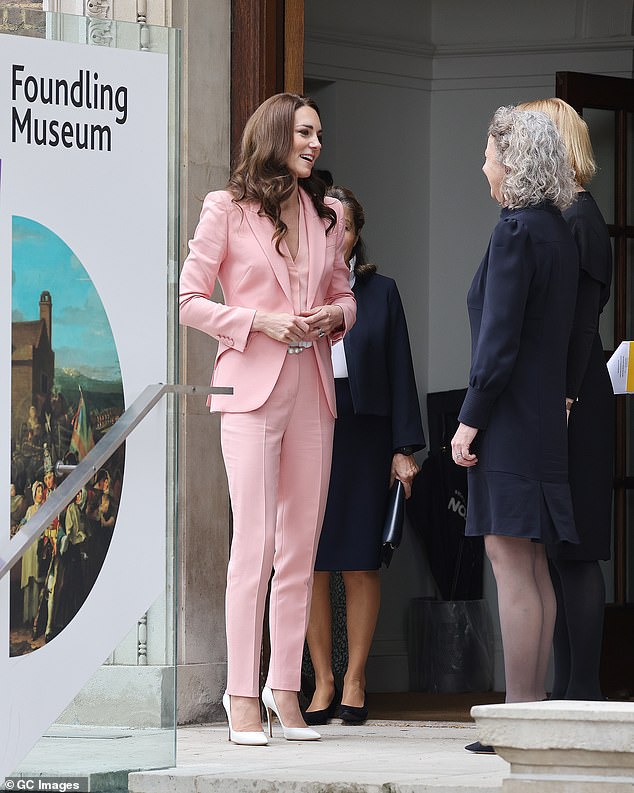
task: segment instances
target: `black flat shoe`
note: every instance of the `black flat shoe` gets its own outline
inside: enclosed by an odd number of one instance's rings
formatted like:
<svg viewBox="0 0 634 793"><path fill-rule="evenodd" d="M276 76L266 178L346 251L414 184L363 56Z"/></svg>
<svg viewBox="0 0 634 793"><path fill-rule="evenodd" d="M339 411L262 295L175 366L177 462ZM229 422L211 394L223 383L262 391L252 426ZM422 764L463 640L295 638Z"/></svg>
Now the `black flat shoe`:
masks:
<svg viewBox="0 0 634 793"><path fill-rule="evenodd" d="M341 719L344 723L353 724L362 724L367 720L368 714L368 709L366 704L366 700L364 697L364 705L361 707L356 707L342 703L335 709L334 717Z"/></svg>
<svg viewBox="0 0 634 793"><path fill-rule="evenodd" d="M464 747L468 751L478 754L496 754L494 747L489 745L484 745L477 741Z"/></svg>

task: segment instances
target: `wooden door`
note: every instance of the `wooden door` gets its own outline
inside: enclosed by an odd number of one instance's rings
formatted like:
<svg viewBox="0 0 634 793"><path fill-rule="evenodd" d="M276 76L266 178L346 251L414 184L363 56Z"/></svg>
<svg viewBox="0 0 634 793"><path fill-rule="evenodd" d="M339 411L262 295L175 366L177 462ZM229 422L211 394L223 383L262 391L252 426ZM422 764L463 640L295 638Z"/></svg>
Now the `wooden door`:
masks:
<svg viewBox="0 0 634 793"><path fill-rule="evenodd" d="M232 159L236 152L245 122L261 102L275 93L286 91L302 94L303 89L304 29L304 0L232 0L231 89L231 125Z"/></svg>

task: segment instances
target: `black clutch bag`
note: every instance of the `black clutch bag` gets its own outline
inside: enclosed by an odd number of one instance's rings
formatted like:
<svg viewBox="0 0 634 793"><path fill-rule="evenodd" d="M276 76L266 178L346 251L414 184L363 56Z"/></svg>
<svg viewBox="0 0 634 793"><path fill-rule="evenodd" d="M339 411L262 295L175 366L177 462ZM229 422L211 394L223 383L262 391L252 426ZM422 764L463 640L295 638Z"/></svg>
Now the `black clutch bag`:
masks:
<svg viewBox="0 0 634 793"><path fill-rule="evenodd" d="M394 550L399 546L402 539L405 507L405 494L403 484L400 480L396 479L390 489L387 510L382 535L381 561L388 568L391 561Z"/></svg>

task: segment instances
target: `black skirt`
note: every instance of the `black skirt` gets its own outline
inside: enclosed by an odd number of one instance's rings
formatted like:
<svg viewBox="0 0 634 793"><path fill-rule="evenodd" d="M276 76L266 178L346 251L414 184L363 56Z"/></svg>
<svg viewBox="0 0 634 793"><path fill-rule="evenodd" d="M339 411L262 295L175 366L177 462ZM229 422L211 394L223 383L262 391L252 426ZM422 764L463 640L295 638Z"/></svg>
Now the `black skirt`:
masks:
<svg viewBox="0 0 634 793"><path fill-rule="evenodd" d="M335 381L338 417L335 423L332 467L325 516L314 570L323 571L375 570L380 568L381 536L387 504L392 457L391 438L391 420L387 416L355 415L348 380L338 377Z"/></svg>

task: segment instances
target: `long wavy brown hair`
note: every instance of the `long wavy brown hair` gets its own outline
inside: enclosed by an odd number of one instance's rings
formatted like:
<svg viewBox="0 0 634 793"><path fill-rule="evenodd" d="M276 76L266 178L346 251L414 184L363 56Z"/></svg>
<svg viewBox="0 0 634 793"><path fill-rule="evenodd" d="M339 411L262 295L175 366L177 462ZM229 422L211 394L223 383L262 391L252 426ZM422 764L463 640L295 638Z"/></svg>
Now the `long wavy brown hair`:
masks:
<svg viewBox="0 0 634 793"><path fill-rule="evenodd" d="M290 93L280 93L269 98L258 107L247 122L242 133L240 156L227 185L227 190L232 194L234 203L253 202L259 204L259 214L269 217L274 226L273 238L277 251L288 230L286 225L281 219L281 204L292 195L296 182L286 165L293 141L296 109L306 106L312 108L319 116L319 110L315 102L309 98ZM326 232L330 232L337 222L336 212L324 203L326 185L316 174L298 180L298 184L310 197L319 216L329 221Z"/></svg>

